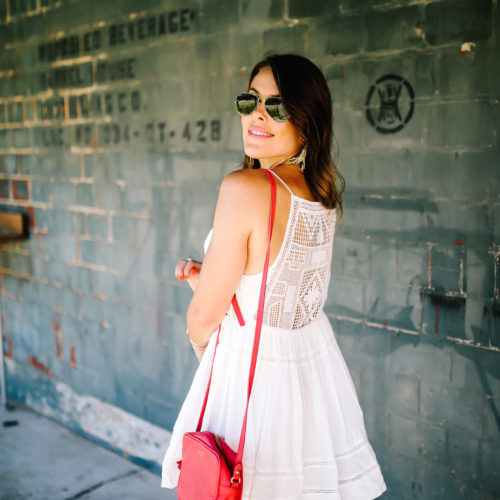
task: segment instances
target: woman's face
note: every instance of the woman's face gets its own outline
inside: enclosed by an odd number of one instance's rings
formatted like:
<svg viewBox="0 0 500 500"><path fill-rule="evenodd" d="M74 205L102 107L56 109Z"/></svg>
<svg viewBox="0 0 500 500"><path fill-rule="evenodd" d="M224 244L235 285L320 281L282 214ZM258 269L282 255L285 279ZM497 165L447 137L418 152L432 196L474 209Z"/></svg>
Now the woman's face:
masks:
<svg viewBox="0 0 500 500"><path fill-rule="evenodd" d="M260 160L261 167L266 168L279 163L295 155L299 150L301 143L299 134L289 120L282 122L277 122L270 117L265 108L264 102L267 97L280 95L270 67L264 67L253 79L249 91L262 97L260 104L251 114L241 117L244 147L245 152L247 156Z"/></svg>

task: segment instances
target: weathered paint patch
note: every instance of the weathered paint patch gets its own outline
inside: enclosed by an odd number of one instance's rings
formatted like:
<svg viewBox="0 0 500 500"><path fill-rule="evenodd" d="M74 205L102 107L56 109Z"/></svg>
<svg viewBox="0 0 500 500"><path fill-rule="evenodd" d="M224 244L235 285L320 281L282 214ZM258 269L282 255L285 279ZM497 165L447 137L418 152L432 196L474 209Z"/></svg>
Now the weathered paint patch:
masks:
<svg viewBox="0 0 500 500"><path fill-rule="evenodd" d="M16 200L27 200L29 199L28 182L23 180L17 180L12 182L12 190L13 198Z"/></svg>
<svg viewBox="0 0 500 500"><path fill-rule="evenodd" d="M53 373L50 368L38 360L36 356L33 355L28 357L28 363L36 369L41 371L50 377L54 377Z"/></svg>
<svg viewBox="0 0 500 500"><path fill-rule="evenodd" d="M461 47L458 51L460 55L466 56L471 55L476 45L474 42L465 42L463 43L462 43Z"/></svg>
<svg viewBox="0 0 500 500"><path fill-rule="evenodd" d="M63 356L63 341L61 329L59 322L55 319L53 320L54 336L55 334L56 351L57 359L62 362Z"/></svg>
<svg viewBox="0 0 500 500"><path fill-rule="evenodd" d="M435 329L435 333L438 333L439 329L439 311L440 303L438 302L436 306L436 316Z"/></svg>
<svg viewBox="0 0 500 500"><path fill-rule="evenodd" d="M76 368L77 365L76 360L76 351L75 346L72 346L70 350L70 363L71 367Z"/></svg>
<svg viewBox="0 0 500 500"><path fill-rule="evenodd" d="M171 433L106 402L100 400L92 396L76 394L67 384L59 382L54 385L55 393L50 399L46 394L42 394L40 399L25 398L27 406L72 428L85 434L97 442L141 463L145 464L153 470L160 470L163 456L171 438ZM57 401L55 406L53 399Z"/></svg>
<svg viewBox="0 0 500 500"><path fill-rule="evenodd" d="M13 359L13 342L11 338L5 335L4 336L4 342L6 342L8 347L6 351L4 348L4 354L5 358L12 359Z"/></svg>

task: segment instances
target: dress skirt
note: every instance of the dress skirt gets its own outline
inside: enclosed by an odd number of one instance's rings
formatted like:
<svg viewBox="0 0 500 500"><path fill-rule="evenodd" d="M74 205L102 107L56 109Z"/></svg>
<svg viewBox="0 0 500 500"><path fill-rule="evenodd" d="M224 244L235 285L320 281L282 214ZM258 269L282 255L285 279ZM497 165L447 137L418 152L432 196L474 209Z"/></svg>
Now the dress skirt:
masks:
<svg viewBox="0 0 500 500"><path fill-rule="evenodd" d="M253 388L250 401L243 461L243 498L255 500L329 499L334 500L370 500L378 497L387 489L374 452L367 438L363 417L353 382L327 316L322 311L317 318L302 328L291 330L263 325ZM202 429L219 434L235 451L238 445L246 402L248 376L256 321L249 321L240 327L231 309L222 322L220 341L215 358L212 382ZM205 393L215 347L216 331L211 338L174 427L172 437L164 459L162 475L162 487L177 487L183 433L195 431Z"/></svg>

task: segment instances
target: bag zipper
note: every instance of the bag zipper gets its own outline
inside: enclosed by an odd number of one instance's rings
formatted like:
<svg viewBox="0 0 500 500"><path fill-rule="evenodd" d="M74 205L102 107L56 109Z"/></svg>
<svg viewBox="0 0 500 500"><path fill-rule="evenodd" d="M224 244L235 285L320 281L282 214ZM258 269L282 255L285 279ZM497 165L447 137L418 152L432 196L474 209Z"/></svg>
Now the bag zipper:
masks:
<svg viewBox="0 0 500 500"><path fill-rule="evenodd" d="M231 467L226 456L225 455L223 451L219 436L213 433L212 434L214 437L217 448L223 458L230 473L232 472L231 469Z"/></svg>

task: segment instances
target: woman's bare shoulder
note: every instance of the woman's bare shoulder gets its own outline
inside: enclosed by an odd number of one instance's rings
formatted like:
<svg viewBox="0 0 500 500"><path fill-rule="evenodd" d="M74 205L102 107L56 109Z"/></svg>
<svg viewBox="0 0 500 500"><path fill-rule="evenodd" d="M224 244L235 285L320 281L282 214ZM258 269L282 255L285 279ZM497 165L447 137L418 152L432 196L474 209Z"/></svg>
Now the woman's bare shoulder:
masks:
<svg viewBox="0 0 500 500"><path fill-rule="evenodd" d="M261 185L259 175L264 178L264 182L268 182L262 172L246 170L236 170L226 175L221 183L216 210L216 216L214 222L214 233L216 227L233 228L236 220L240 232L247 234L251 232L255 224L256 215L263 211L266 203Z"/></svg>
<svg viewBox="0 0 500 500"><path fill-rule="evenodd" d="M239 169L229 173L225 176L221 185L221 190L228 191L236 196L240 196L242 201L244 200L265 198L263 189L270 184L267 178L260 169Z"/></svg>

